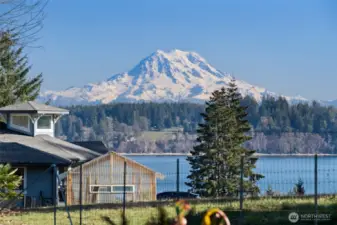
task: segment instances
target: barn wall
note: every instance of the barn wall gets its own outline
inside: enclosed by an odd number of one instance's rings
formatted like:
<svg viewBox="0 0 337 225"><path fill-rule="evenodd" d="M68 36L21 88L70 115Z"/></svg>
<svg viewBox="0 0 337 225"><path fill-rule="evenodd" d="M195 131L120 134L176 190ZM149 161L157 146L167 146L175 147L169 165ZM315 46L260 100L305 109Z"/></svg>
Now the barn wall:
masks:
<svg viewBox="0 0 337 225"><path fill-rule="evenodd" d="M149 201L156 200L156 176L155 172L138 163L114 153L109 153L82 165L82 198L84 204L107 203L121 203L123 198L123 193L117 194L107 194L103 193L95 194L89 192L89 186L94 184L105 185L123 185L124 179L124 160L127 164L126 185L135 185L135 192L126 194L127 201ZM68 203L73 204L79 204L80 176L79 166L70 172L67 179L68 187L67 189Z"/></svg>

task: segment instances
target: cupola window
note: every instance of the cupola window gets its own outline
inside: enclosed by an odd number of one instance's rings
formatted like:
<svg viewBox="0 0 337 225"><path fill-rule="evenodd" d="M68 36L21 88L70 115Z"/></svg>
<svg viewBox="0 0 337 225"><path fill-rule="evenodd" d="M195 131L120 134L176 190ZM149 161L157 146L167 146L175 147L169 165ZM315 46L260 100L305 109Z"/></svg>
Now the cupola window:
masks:
<svg viewBox="0 0 337 225"><path fill-rule="evenodd" d="M40 129L51 129L51 116L42 116L38 119L37 128Z"/></svg>
<svg viewBox="0 0 337 225"><path fill-rule="evenodd" d="M11 122L13 127L15 128L24 130L29 131L29 119L28 115L11 115Z"/></svg>

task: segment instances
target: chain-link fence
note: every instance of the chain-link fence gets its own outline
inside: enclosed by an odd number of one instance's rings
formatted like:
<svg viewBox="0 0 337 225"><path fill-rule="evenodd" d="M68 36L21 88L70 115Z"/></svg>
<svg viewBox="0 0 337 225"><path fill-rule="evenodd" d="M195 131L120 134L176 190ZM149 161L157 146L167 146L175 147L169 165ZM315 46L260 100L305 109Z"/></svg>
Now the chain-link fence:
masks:
<svg viewBox="0 0 337 225"><path fill-rule="evenodd" d="M283 224L289 223L288 215L292 212L305 213L315 215L322 213L333 215L337 210L335 195L337 191L337 157L321 156L313 155L311 156L298 156L261 157L257 162L255 171L261 174L265 177L257 182L260 192L256 195L250 195L248 190L244 189L243 182L239 181L240 185L235 195L230 197L204 198L188 191L187 183L190 168L184 157L173 157L164 159L154 157L146 159L138 160L140 158L129 156L135 160L142 161L147 166L141 166L133 161L126 160L122 162L110 161L98 159L96 164L92 163L79 166L70 171L58 176L59 192L52 201L53 206L26 209L29 213L25 212L14 215L3 215L0 219L0 224L35 224L39 225L56 224L109 224L108 220L120 221L120 215L125 214L131 224L144 224L153 215L157 214L156 207L163 206L171 217L175 217L174 202L178 199L188 199L189 203L194 207L196 212L201 212L211 207L218 207L222 209L228 214L232 224L254 224L248 222L255 218L260 220L277 217L284 218ZM312 218L311 224L321 222L317 216Z"/></svg>

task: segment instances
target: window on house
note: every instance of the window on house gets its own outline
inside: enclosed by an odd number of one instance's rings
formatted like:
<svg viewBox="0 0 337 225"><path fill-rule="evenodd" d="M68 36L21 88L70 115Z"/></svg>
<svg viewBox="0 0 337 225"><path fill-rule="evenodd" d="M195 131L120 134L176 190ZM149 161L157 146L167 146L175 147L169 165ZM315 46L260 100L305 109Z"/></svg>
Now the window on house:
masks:
<svg viewBox="0 0 337 225"><path fill-rule="evenodd" d="M38 129L51 129L51 117L49 116L41 116L38 121L37 126Z"/></svg>
<svg viewBox="0 0 337 225"><path fill-rule="evenodd" d="M28 116L22 115L12 115L12 125L20 127L27 129L29 128L29 120Z"/></svg>

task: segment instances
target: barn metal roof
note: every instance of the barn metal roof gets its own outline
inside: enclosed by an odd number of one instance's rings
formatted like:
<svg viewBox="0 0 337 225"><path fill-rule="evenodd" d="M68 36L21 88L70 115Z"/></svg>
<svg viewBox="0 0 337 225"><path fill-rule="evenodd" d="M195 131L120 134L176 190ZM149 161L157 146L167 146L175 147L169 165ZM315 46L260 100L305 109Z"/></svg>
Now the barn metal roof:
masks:
<svg viewBox="0 0 337 225"><path fill-rule="evenodd" d="M119 157L124 160L128 162L131 162L139 167L144 169L150 172L155 174L158 179L164 179L165 177L166 176L161 173L157 172L150 168L130 158L124 156L115 152L111 151L94 159L90 161L83 164L84 168L87 165L92 164L101 160L108 157L106 156L109 155L113 155ZM78 171L79 169L79 167L76 167L71 170L75 171ZM67 171L64 175L63 173L63 177L65 177L68 172Z"/></svg>
<svg viewBox="0 0 337 225"><path fill-rule="evenodd" d="M63 114L67 114L70 112L69 111L65 109L59 108L52 106L39 103L32 101L28 101L26 102L10 105L0 108L0 113L5 112L18 112L37 113L44 113Z"/></svg>

